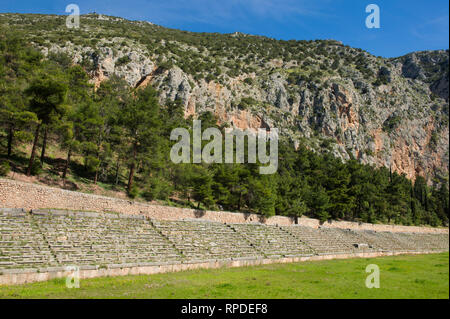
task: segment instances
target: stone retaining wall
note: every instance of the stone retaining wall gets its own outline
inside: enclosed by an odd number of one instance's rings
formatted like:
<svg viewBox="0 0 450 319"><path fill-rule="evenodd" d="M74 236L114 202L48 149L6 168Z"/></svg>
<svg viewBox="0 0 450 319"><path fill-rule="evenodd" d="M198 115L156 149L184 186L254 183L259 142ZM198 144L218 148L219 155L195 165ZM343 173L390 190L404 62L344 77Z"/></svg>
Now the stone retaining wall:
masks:
<svg viewBox="0 0 450 319"><path fill-rule="evenodd" d="M293 218L281 216L274 216L267 219L260 215L252 214L211 211L203 211L192 209L147 204L120 199L71 191L29 183L0 178L0 207L11 208L22 208L29 210L40 208L47 208L103 212L116 212L128 214L140 214L151 218L164 220L200 219L228 223L251 223L260 222L270 225L290 226L295 223ZM301 225L316 228L320 226L327 227L360 230L366 230L400 232L441 233L449 233L448 228L439 228L393 225L374 224L339 221L327 222L321 225L318 220L301 216L297 222Z"/></svg>

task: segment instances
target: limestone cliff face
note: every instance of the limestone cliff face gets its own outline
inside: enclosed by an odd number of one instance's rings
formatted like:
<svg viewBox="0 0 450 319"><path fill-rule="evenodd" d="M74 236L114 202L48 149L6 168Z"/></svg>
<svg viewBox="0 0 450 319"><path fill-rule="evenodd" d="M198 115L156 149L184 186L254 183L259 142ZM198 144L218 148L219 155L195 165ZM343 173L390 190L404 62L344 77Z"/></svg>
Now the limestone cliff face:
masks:
<svg viewBox="0 0 450 319"><path fill-rule="evenodd" d="M380 58L358 49L349 48L336 41L282 42L260 37L253 37L238 33L230 35L200 35L162 28L143 22L121 20L105 21L93 16L82 17L82 26L91 32L95 26L98 31L94 45L90 42L52 40L46 43L30 40L47 55L53 52L64 52L70 55L75 63L86 65L96 86L114 74L124 78L132 87L152 85L159 90L161 101L182 99L186 116L208 111L215 114L220 122L242 129L256 130L261 127L278 127L281 135L297 143L305 143L309 148L321 152L327 151L344 160L354 157L364 163L388 167L411 178L421 174L429 180L448 177L449 159L448 115L449 105L449 50L416 52L394 59ZM131 38L112 31L116 26L132 28ZM218 41L227 41L239 48L232 52L226 44L217 50ZM267 45L277 48L270 56L266 56ZM136 34L141 31L149 37L138 40ZM206 64L201 72L195 69ZM46 31L45 36L50 37L52 31ZM290 49L295 44L296 50Z"/></svg>
<svg viewBox="0 0 450 319"><path fill-rule="evenodd" d="M161 101L180 99L184 102L186 116L197 114L204 111L211 111L217 116L220 122L228 123L237 128L255 130L262 127L278 127L283 135L297 141L303 137L308 138L312 148L321 149L315 142L323 138L330 138L334 140L331 151L337 156L345 160L352 156L364 163L388 167L413 179L417 174L429 178L448 175L448 133L448 77L442 76L431 84L417 79L413 81L405 75L406 70L413 67L408 59L408 67L398 62L391 67L391 82L375 87L359 78L360 83L348 78L330 78L325 85L318 87L306 82L297 84L293 89L288 87L285 75L278 73L271 74L265 79L256 78L257 84L250 86L242 81L245 76L230 78L226 85L215 82L196 81L176 66L159 74L154 76L145 83L153 85L160 91ZM249 97L259 102L247 109L241 109L237 104L243 97ZM122 74L132 86L137 85L140 79L126 74ZM151 70L155 64L142 62L139 70ZM294 97L289 100L288 89L292 89ZM364 94L358 84L366 87ZM104 69L103 65L99 63L99 70ZM100 81L101 77L94 77L95 81ZM432 100L432 93L438 96ZM441 54L448 56L448 51ZM116 74L121 75L120 69Z"/></svg>

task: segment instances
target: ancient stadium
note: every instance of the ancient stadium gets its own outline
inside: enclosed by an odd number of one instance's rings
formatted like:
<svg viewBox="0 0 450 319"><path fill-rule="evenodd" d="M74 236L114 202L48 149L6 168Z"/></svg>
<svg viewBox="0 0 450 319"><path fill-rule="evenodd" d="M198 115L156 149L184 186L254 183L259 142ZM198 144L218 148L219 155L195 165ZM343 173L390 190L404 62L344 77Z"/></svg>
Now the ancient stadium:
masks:
<svg viewBox="0 0 450 319"><path fill-rule="evenodd" d="M136 203L128 201L74 192L37 185L0 179L0 206L6 208L0 208L0 284L5 285L29 283L67 276L67 266L79 266L80 278L161 273L201 268L234 267L315 260L361 257L375 257L389 255L445 252L449 250L449 240L448 229L438 228L361 224L350 222L337 222L321 224L316 220L301 217L298 221L285 217L277 216L264 220L257 215L234 213L201 211Z"/></svg>

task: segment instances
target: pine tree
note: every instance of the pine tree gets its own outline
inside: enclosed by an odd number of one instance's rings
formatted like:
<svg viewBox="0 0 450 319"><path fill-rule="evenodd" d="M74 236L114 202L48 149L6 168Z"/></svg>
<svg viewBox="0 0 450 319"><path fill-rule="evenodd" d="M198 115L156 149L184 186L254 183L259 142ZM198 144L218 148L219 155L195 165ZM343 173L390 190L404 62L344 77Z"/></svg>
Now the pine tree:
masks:
<svg viewBox="0 0 450 319"><path fill-rule="evenodd" d="M204 204L205 208L211 208L215 203L212 191L212 187L213 179L209 172L201 166L195 166L195 172L192 180L193 188L193 199L197 201L198 203L197 209L200 208L200 203Z"/></svg>
<svg viewBox="0 0 450 319"><path fill-rule="evenodd" d="M261 177L252 177L249 182L249 207L253 209L257 212L267 217L275 215L275 207L277 199L275 178L270 175L261 175Z"/></svg>
<svg viewBox="0 0 450 319"><path fill-rule="evenodd" d="M321 186L316 186L310 191L308 201L308 205L311 209L313 216L323 222L330 218L328 211L330 205L330 201L325 189Z"/></svg>
<svg viewBox="0 0 450 319"><path fill-rule="evenodd" d="M130 146L129 173L127 189L130 191L133 185L134 177L139 154L144 155L151 145L156 143L160 136L159 131L162 124L159 118L159 107L156 90L149 86L147 88L134 91L135 97L131 98L124 103L120 112L120 122L125 128L126 139Z"/></svg>
<svg viewBox="0 0 450 319"><path fill-rule="evenodd" d="M42 77L44 78L39 78L33 81L25 93L31 97L30 104L30 110L35 113L38 119L38 122L36 126L33 144L27 171L27 176L31 176L31 171L34 163L35 153L40 131L42 125L48 125L53 122L58 120L65 112L64 102L66 97L67 87L64 83L56 79L48 77Z"/></svg>

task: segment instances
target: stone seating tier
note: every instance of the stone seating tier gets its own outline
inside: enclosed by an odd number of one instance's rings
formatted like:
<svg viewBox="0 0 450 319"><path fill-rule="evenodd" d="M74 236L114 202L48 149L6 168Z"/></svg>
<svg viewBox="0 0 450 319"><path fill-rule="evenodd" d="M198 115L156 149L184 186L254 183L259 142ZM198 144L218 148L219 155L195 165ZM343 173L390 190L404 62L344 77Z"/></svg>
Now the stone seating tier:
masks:
<svg viewBox="0 0 450 319"><path fill-rule="evenodd" d="M271 258L369 252L416 252L449 251L449 234L413 233L399 233L352 230L325 227L317 229L304 226L279 226L259 224L227 224L216 222L189 220L169 221L149 219L143 216L108 213L78 212L55 210L35 210L30 213L17 209L0 209L0 273L8 269L38 269L70 265L89 266L106 266L124 264L185 263L201 261Z"/></svg>

